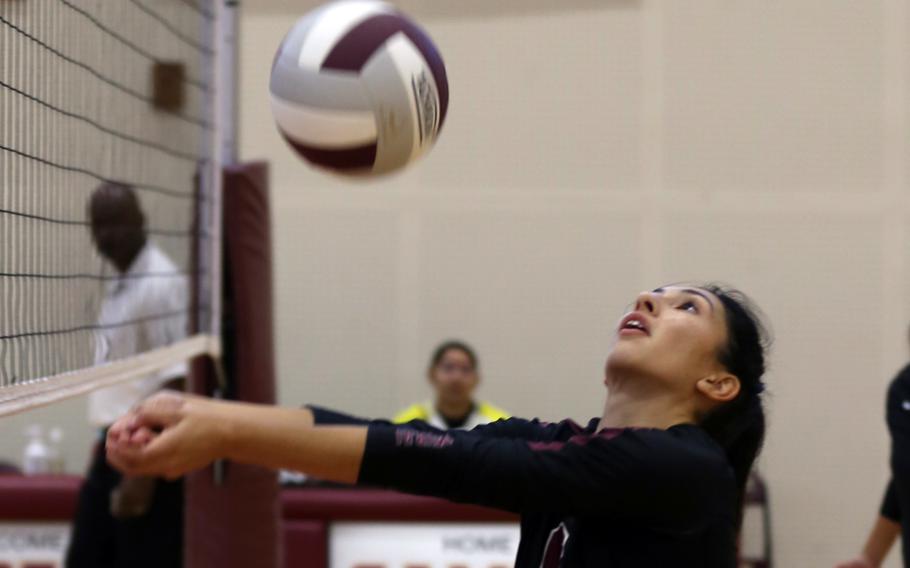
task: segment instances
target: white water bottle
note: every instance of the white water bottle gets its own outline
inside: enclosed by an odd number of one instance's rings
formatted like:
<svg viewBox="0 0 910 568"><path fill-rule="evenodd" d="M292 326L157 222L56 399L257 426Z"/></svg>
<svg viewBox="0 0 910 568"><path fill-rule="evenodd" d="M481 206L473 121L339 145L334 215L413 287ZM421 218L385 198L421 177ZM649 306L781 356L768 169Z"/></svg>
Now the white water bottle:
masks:
<svg viewBox="0 0 910 568"><path fill-rule="evenodd" d="M49 469L51 474L63 474L65 471L65 461L62 449L63 431L61 427L53 427L49 432Z"/></svg>
<svg viewBox="0 0 910 568"><path fill-rule="evenodd" d="M50 451L43 439L43 433L40 425L31 425L26 430L28 441L25 447L23 457L23 473L26 475L38 475L50 473Z"/></svg>

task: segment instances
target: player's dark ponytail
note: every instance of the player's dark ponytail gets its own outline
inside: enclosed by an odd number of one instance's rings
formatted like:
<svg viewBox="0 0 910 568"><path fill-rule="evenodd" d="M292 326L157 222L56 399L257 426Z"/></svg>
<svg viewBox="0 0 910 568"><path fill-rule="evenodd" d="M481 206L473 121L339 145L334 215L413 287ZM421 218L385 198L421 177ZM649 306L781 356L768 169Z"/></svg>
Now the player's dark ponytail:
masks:
<svg viewBox="0 0 910 568"><path fill-rule="evenodd" d="M702 288L713 293L724 304L728 334L728 341L718 358L729 372L739 379L741 387L740 394L733 400L717 408L702 419L701 425L724 449L735 474L738 488L738 522L741 522L742 511L746 484L753 464L762 447L765 434L765 417L762 399L764 388L762 377L765 371L765 353L769 340L758 311L747 297L741 292L717 285L707 285Z"/></svg>

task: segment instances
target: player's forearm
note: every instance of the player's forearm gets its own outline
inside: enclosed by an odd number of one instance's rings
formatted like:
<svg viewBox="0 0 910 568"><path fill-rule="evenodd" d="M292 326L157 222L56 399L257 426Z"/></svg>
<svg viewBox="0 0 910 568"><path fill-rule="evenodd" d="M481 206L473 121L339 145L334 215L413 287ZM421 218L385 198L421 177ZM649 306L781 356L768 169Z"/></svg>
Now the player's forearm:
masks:
<svg viewBox="0 0 910 568"><path fill-rule="evenodd" d="M868 538L865 546L863 550L863 557L874 566L880 566L884 560L900 533L901 525L885 517L879 516Z"/></svg>
<svg viewBox="0 0 910 568"><path fill-rule="evenodd" d="M290 409L253 405L239 405L231 412L227 426L225 445L226 457L239 462L261 465L266 467L294 469L323 479L347 483L356 482L364 452L367 428L360 426L313 426L313 413L307 409Z"/></svg>

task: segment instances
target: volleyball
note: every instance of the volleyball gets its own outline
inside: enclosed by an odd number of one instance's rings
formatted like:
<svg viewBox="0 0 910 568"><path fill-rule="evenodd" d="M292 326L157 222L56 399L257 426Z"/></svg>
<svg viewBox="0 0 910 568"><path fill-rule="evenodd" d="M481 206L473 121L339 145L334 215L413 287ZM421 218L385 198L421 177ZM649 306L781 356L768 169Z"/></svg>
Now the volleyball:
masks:
<svg viewBox="0 0 910 568"><path fill-rule="evenodd" d="M445 67L441 55L427 34L410 19L391 5L377 0L341 0L321 6L299 19L281 43L272 66L270 82L271 106L279 131L297 153L314 166L344 175L379 175L401 169L429 150L434 143L444 122L448 104L448 85Z"/></svg>

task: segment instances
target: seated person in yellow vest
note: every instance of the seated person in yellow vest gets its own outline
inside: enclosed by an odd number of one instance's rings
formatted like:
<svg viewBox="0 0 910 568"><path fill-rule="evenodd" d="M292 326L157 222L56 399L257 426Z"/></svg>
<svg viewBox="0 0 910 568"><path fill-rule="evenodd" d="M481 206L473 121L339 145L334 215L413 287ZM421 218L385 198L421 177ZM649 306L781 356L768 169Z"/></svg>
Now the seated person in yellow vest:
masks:
<svg viewBox="0 0 910 568"><path fill-rule="evenodd" d="M474 399L474 393L480 381L476 354L471 347L461 341L447 341L436 348L431 359L427 376L435 392L435 401L415 404L405 409L393 418L394 423L402 423L420 419L433 426L444 429L469 429L501 419L509 418L508 414L488 403Z"/></svg>

